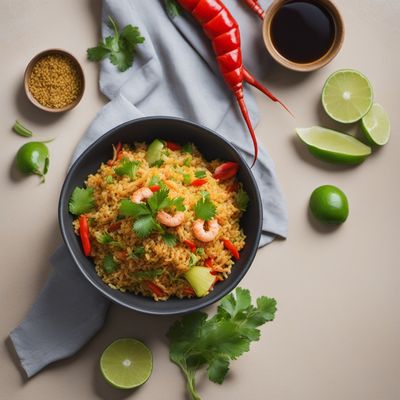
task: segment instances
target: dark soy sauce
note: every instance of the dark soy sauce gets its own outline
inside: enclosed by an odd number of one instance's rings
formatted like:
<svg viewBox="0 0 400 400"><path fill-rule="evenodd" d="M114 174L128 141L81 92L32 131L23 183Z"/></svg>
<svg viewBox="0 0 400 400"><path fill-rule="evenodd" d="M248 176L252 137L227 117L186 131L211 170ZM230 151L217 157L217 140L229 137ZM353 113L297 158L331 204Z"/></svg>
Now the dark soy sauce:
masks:
<svg viewBox="0 0 400 400"><path fill-rule="evenodd" d="M276 49L283 57L294 62L301 63L308 63L319 59L328 52L333 43L335 36L335 25L332 17L328 11L322 7L311 1L290 1L282 6L274 16L271 22L271 39Z"/></svg>

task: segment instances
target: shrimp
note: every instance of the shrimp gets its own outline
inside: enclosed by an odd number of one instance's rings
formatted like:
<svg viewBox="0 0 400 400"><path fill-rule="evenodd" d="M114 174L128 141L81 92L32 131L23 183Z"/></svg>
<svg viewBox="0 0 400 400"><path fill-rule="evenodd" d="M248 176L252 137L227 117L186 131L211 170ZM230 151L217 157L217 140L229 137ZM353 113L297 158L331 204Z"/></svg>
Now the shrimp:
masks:
<svg viewBox="0 0 400 400"><path fill-rule="evenodd" d="M194 222L192 227L193 233L196 238L197 239L203 242L210 242L214 240L217 236L220 228L219 222L215 218L208 221L208 230L205 230L204 224L205 226L206 221L199 219Z"/></svg>
<svg viewBox="0 0 400 400"><path fill-rule="evenodd" d="M144 200L148 199L149 198L153 195L153 193L151 189L147 187L142 187L134 192L131 196L131 198L132 202L136 203L140 203Z"/></svg>
<svg viewBox="0 0 400 400"><path fill-rule="evenodd" d="M168 227L176 227L180 225L184 220L184 213L182 212L177 212L173 215L170 214L164 211L159 211L156 217L158 222Z"/></svg>

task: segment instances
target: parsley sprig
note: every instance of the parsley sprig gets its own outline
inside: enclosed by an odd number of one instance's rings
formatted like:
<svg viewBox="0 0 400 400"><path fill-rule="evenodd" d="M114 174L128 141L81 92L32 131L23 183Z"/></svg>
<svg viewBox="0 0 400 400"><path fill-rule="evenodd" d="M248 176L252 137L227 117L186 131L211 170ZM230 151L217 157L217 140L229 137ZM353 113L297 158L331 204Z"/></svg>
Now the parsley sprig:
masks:
<svg viewBox="0 0 400 400"><path fill-rule="evenodd" d="M133 65L134 57L136 50L136 45L144 42L145 38L141 36L139 28L130 24L124 27L120 33L115 21L109 15L109 26L114 32L114 36L108 36L96 46L87 50L87 56L90 61L100 61L106 57L117 67L120 72L123 72Z"/></svg>
<svg viewBox="0 0 400 400"><path fill-rule="evenodd" d="M163 228L159 224L156 219L156 214L161 210L167 210L174 209L177 211L184 211L185 207L183 203L184 199L183 197L172 199L168 197L169 190L165 188L162 188L151 196L147 201L147 203L134 203L130 200L125 199L120 202L119 214L126 217L128 216L132 217L136 220L133 225L133 229L139 238L143 238L148 236L155 231L163 232Z"/></svg>
<svg viewBox="0 0 400 400"><path fill-rule="evenodd" d="M249 350L251 341L258 341L260 337L260 331L258 327L269 321L273 321L276 310L276 303L275 299L263 296L258 298L255 306L251 304L250 290L237 288L234 295L231 293L222 300L218 308L217 314L210 318L203 312L195 312L187 315L174 323L167 333L170 343L170 359L181 368L187 380L187 387L192 399L196 400L200 399L195 386L195 372L202 367L207 366L208 377L211 381L222 384L229 369L230 361L236 359Z"/></svg>

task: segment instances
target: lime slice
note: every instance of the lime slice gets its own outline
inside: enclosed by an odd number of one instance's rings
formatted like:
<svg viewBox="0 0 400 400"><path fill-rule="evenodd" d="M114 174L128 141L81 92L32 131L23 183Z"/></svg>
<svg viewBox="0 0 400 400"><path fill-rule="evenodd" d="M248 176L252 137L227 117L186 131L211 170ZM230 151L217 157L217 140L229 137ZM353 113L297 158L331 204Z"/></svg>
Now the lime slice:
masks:
<svg viewBox="0 0 400 400"><path fill-rule="evenodd" d="M104 350L100 360L100 365L101 371L106 381L116 388L123 389L130 389L141 385L147 381L152 371L152 354L148 347L138 340L131 338L123 338L115 341Z"/></svg>
<svg viewBox="0 0 400 400"><path fill-rule="evenodd" d="M349 208L346 195L338 188L332 185L324 185L315 189L311 195L309 204L311 213L313 214L315 218L324 223L329 224L341 224L347 219L349 212Z"/></svg>
<svg viewBox="0 0 400 400"><path fill-rule="evenodd" d="M372 105L373 101L373 90L368 80L364 75L357 71L356 70L339 70L330 75L326 81L322 93L322 103L325 110L330 117L339 122L346 123L351 123L360 120L368 111Z"/></svg>
<svg viewBox="0 0 400 400"><path fill-rule="evenodd" d="M371 154L371 148L367 146L352 136L318 126L314 126L309 128L297 128L296 133L307 146L311 154L318 158L329 162L352 165L361 163L367 156Z"/></svg>
<svg viewBox="0 0 400 400"><path fill-rule="evenodd" d="M361 123L362 130L366 137L369 142L376 145L381 146L387 143L389 139L390 135L390 122L388 113L384 109L380 104L374 103L366 115L362 118Z"/></svg>

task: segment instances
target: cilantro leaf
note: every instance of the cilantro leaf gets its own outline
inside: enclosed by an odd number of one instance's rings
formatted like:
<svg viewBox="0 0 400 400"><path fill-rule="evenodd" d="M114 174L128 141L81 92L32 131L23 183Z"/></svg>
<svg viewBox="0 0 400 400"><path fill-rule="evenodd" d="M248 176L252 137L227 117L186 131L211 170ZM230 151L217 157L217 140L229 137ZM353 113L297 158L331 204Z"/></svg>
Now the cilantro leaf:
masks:
<svg viewBox="0 0 400 400"><path fill-rule="evenodd" d="M150 180L148 186L152 186L156 185L160 186L161 189L166 189L165 183L162 181L158 175L153 175Z"/></svg>
<svg viewBox="0 0 400 400"><path fill-rule="evenodd" d="M126 199L122 199L120 204L119 213L120 215L125 216L131 216L135 218L147 215L150 215L151 213L149 209L146 204L142 203L135 203L130 200Z"/></svg>
<svg viewBox="0 0 400 400"><path fill-rule="evenodd" d="M145 248L142 246L138 246L140 247L137 247L131 252L130 257L131 258L135 259L143 257L145 253Z"/></svg>
<svg viewBox="0 0 400 400"><path fill-rule="evenodd" d="M184 165L188 167L190 167L192 160L192 156L189 155L189 156L184 159L183 164Z"/></svg>
<svg viewBox="0 0 400 400"><path fill-rule="evenodd" d="M176 0L165 0L165 5L168 15L172 18L174 18L182 13L181 7L177 4Z"/></svg>
<svg viewBox="0 0 400 400"><path fill-rule="evenodd" d="M93 193L93 188L89 188L83 189L84 188L75 187L70 199L69 204L69 213L76 215L80 215L86 213L90 211L94 208L95 204Z"/></svg>
<svg viewBox="0 0 400 400"><path fill-rule="evenodd" d="M95 47L87 49L87 56L90 61L100 61L107 57L108 57L112 64L116 65L119 71L122 72L132 66L137 44L143 43L145 39L141 35L139 29L129 24L123 28L123 29L119 34L119 30L113 19L109 17L110 26L114 32L114 36L109 36L107 37Z"/></svg>
<svg viewBox="0 0 400 400"><path fill-rule="evenodd" d="M211 220L216 214L216 208L215 206L209 198L210 197L203 197L195 204L194 208L194 212L197 218L207 221Z"/></svg>
<svg viewBox="0 0 400 400"><path fill-rule="evenodd" d="M161 269L155 269L143 271L139 271L134 274L138 279L151 280L153 280L163 274L163 269L159 268Z"/></svg>
<svg viewBox="0 0 400 400"><path fill-rule="evenodd" d="M183 145L181 150L183 153L187 153L192 154L193 152L193 144L189 142L190 143L187 143Z"/></svg>
<svg viewBox="0 0 400 400"><path fill-rule="evenodd" d="M111 254L108 254L104 257L103 262L103 268L106 273L110 273L114 271L117 267L118 265Z"/></svg>
<svg viewBox="0 0 400 400"><path fill-rule="evenodd" d="M207 176L205 171L203 170L199 170L195 172L196 179L197 178L205 178Z"/></svg>
<svg viewBox="0 0 400 400"><path fill-rule="evenodd" d="M146 215L139 218L135 221L133 225L133 229L137 235L138 237L143 238L149 236L153 230L160 229L159 225L155 220L152 215Z"/></svg>
<svg viewBox="0 0 400 400"><path fill-rule="evenodd" d="M239 189L235 197L236 203L238 207L241 211L246 211L249 201L249 197L247 193L243 188L243 186L244 185L240 184Z"/></svg>
<svg viewBox="0 0 400 400"><path fill-rule="evenodd" d="M205 256L205 251L203 247L197 247L196 250L196 255L201 256L199 257Z"/></svg>
<svg viewBox="0 0 400 400"><path fill-rule="evenodd" d="M191 178L190 174L185 174L187 173L183 174L183 182L185 186L186 184L186 186L190 185L191 182Z"/></svg>
<svg viewBox="0 0 400 400"><path fill-rule="evenodd" d="M140 165L140 161L131 161L127 158L123 158L121 161L119 166L114 169L117 175L122 176L126 175L131 179L129 180L134 180L136 177L136 172Z"/></svg>
<svg viewBox="0 0 400 400"><path fill-rule="evenodd" d="M162 238L167 245L171 247L174 247L176 245L177 241L178 240L176 236L170 233L166 233L162 235Z"/></svg>
<svg viewBox="0 0 400 400"><path fill-rule="evenodd" d="M155 213L160 210L163 209L167 208L171 206L171 199L168 198L169 190L164 188L163 188L153 194L147 201L147 203L153 213Z"/></svg>
<svg viewBox="0 0 400 400"><path fill-rule="evenodd" d="M175 207L175 210L178 211L185 211L186 209L185 205L183 204L184 198L182 197L177 197L179 198L172 199L171 202L171 206Z"/></svg>
<svg viewBox="0 0 400 400"><path fill-rule="evenodd" d="M188 382L187 387L192 399L200 399L195 386L195 372L202 367L207 366L208 377L212 382L222 383L229 370L230 361L236 359L245 352L249 351L251 342L259 339L260 332L257 328L266 322L273 320L276 309L276 300L263 296L257 299L256 306L252 305L249 290L237 288L235 294L230 294L223 299L218 309L217 314L210 318L203 312L195 312L183 317L172 325L167 334L170 344L170 359L181 368Z"/></svg>
<svg viewBox="0 0 400 400"><path fill-rule="evenodd" d="M113 177L112 175L108 175L105 179L106 183L108 184L112 184L113 182Z"/></svg>
<svg viewBox="0 0 400 400"><path fill-rule="evenodd" d="M103 233L98 235L96 235L96 240L101 244L108 244L112 242L113 240L113 238L106 232Z"/></svg>

